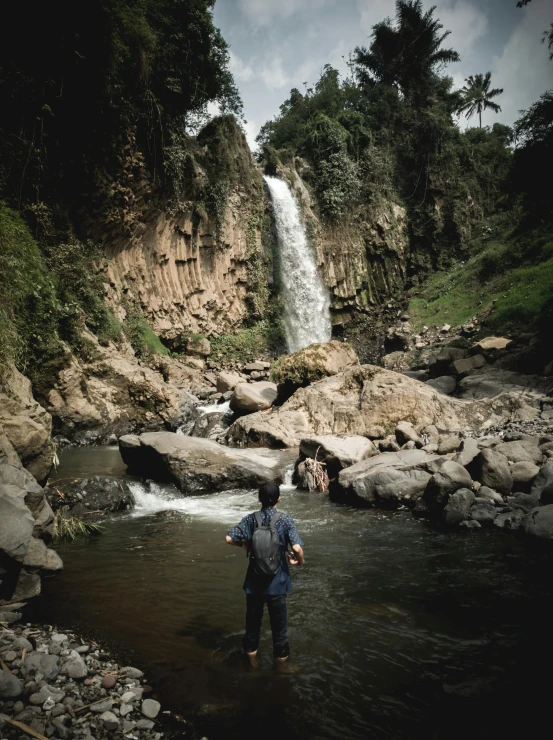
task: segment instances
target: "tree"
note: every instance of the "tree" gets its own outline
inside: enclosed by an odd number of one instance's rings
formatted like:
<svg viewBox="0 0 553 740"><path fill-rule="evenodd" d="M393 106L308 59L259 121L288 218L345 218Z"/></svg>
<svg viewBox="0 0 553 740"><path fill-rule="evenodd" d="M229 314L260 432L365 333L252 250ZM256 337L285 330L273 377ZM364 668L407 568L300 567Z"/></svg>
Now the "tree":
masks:
<svg viewBox="0 0 553 740"><path fill-rule="evenodd" d="M485 75L481 74L472 75L465 79L465 86L461 89L462 97L462 101L458 109L458 113L466 113L466 118L470 118L475 113L479 113L479 121L480 129L482 126L482 110L490 109L496 112L501 112L501 107L491 99L503 93L503 89L498 88L490 90L491 76L491 72L487 72Z"/></svg>
<svg viewBox="0 0 553 740"><path fill-rule="evenodd" d="M396 23L393 27L391 20L387 19L373 26L372 41L368 50L364 47L356 47L354 60L358 79L363 84L381 83L398 87L404 95L414 94L419 97L426 92L435 82L437 68L460 59L458 53L452 49L441 48L445 39L449 36L450 32L440 33L443 28L442 24L434 17L435 5L424 14L421 0L396 0Z"/></svg>

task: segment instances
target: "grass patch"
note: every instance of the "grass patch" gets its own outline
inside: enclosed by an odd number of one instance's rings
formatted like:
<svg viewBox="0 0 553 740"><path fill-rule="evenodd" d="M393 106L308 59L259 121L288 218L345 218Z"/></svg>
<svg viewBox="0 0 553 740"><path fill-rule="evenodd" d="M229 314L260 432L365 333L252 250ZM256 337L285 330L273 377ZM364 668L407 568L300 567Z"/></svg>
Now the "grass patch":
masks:
<svg viewBox="0 0 553 740"><path fill-rule="evenodd" d="M123 326L123 330L136 354L138 357L142 357L154 354L159 355L171 355L170 351L162 342L152 329L148 323L140 308L133 304L128 303L125 307L127 314Z"/></svg>
<svg viewBox="0 0 553 740"><path fill-rule="evenodd" d="M232 360L239 360L245 363L253 361L261 355L268 354L274 355L284 351L284 327L282 321L280 318L272 320L263 319L252 326L240 329L234 334L211 338L211 356L219 361Z"/></svg>
<svg viewBox="0 0 553 740"><path fill-rule="evenodd" d="M55 514L53 525L53 539L58 541L66 539L73 540L78 536L82 535L99 534L103 528L102 525L86 521L69 513L69 507L63 505Z"/></svg>
<svg viewBox="0 0 553 740"><path fill-rule="evenodd" d="M421 287L411 292L409 311L415 330L419 331L423 325L448 323L458 327L486 308L492 309L487 322L489 328L498 333L539 330L551 321L553 297L553 238L544 230L539 229L520 234L504 228L493 238L486 233L471 244L470 255L466 262L458 262L447 271L437 272L430 276Z"/></svg>

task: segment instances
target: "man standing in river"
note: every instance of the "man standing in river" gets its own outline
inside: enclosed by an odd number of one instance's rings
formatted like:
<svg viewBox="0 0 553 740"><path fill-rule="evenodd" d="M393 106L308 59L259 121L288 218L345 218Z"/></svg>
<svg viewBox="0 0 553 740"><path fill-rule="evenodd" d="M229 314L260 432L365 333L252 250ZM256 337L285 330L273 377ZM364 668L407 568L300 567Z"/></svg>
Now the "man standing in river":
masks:
<svg viewBox="0 0 553 740"><path fill-rule="evenodd" d="M249 514L236 526L229 530L225 540L229 544L244 547L251 556L252 540L256 529L269 527L272 520L280 541L280 565L273 576L264 578L256 574L254 559L250 556L244 587L247 605L246 620L246 631L243 643L245 652L252 666L256 667L264 605L267 603L273 639L273 655L278 664L285 662L289 656L289 648L287 628L287 594L293 591L288 564L302 566L304 562L302 543L291 516L275 511L280 499L280 487L274 483L269 482L262 485L259 490L260 511ZM292 552L287 552L288 545L292 547Z"/></svg>

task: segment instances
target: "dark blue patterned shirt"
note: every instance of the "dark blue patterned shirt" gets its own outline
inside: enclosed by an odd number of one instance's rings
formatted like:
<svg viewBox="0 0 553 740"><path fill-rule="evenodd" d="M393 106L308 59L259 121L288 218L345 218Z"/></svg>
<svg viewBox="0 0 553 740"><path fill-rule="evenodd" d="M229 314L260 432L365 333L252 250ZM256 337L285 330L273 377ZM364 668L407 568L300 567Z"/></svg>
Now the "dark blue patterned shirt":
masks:
<svg viewBox="0 0 553 740"><path fill-rule="evenodd" d="M288 563L286 556L287 545L304 545L298 534L293 518L287 514L281 512L275 526L280 538L281 546L281 568L269 585L265 588L259 586L252 577L251 570L249 565L244 584L245 593L262 593L272 595L277 595L292 592L292 587ZM255 512L244 517L239 524L228 531L228 536L235 542L246 541L250 544L256 527ZM262 523L266 526L276 513L276 508L272 507L261 508Z"/></svg>

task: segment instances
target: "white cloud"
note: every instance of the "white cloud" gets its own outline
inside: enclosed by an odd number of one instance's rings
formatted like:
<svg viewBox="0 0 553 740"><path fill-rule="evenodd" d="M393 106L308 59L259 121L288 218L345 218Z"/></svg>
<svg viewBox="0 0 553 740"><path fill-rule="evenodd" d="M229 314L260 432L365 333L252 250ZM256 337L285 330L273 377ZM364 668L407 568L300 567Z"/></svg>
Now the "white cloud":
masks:
<svg viewBox="0 0 553 740"><path fill-rule="evenodd" d="M255 140L256 136L257 136L259 127L253 120L247 120L243 125L244 132L249 146L252 151L256 151L259 147Z"/></svg>
<svg viewBox="0 0 553 740"><path fill-rule="evenodd" d="M515 28L501 54L494 57L492 68L492 86L504 89L504 94L495 99L501 105L502 113L498 115L488 112L483 115L483 124L490 125L499 120L510 125L519 117L519 110L527 107L537 100L542 93L553 86L553 62L549 62L547 46L540 43L543 32L551 22L551 7L548 0L535 0L521 11L521 20Z"/></svg>
<svg viewBox="0 0 553 740"><path fill-rule="evenodd" d="M291 79L285 71L283 65L283 59L275 55L270 61L265 63L261 69L260 74L263 81L268 90L275 91L286 87L291 84Z"/></svg>
<svg viewBox="0 0 553 740"><path fill-rule="evenodd" d="M232 50L229 50L229 68L235 79L240 82L247 82L252 79L255 75L253 68L248 64L244 63L241 58L236 55Z"/></svg>
<svg viewBox="0 0 553 740"><path fill-rule="evenodd" d="M486 15L474 5L466 0L438 0L435 16L440 19L445 31L451 31L450 35L444 43L446 47L450 47L458 51L461 57L470 52L475 42L486 33L488 22Z"/></svg>
<svg viewBox="0 0 553 740"><path fill-rule="evenodd" d="M299 12L310 12L319 10L325 6L333 5L337 0L239 0L238 4L243 13L251 20L254 25L261 26L265 26L269 25L274 21L283 20Z"/></svg>

